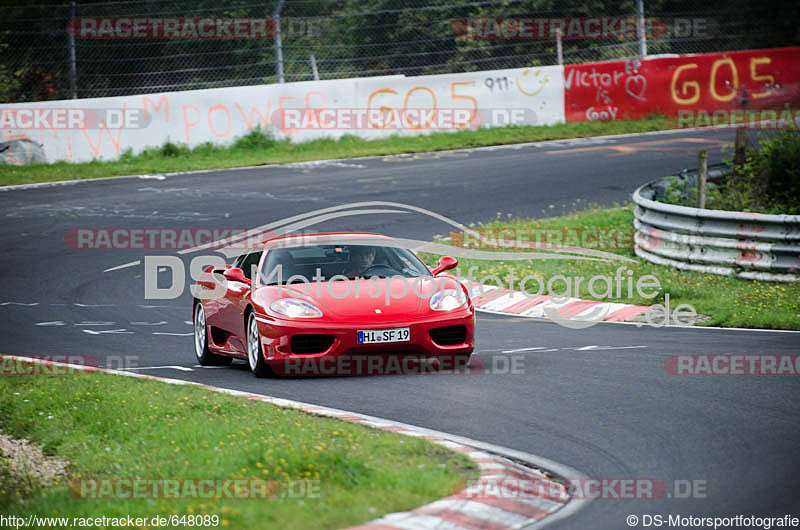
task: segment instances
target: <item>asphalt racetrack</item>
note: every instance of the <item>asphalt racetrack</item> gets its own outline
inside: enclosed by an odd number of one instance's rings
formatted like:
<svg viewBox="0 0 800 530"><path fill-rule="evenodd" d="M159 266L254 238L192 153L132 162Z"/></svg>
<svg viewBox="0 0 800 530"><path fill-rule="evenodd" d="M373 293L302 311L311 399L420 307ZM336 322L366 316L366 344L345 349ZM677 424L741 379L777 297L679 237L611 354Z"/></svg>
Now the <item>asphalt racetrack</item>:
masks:
<svg viewBox="0 0 800 530"><path fill-rule="evenodd" d="M67 231L78 228L250 228L307 211L354 202L393 201L425 208L464 223L492 220L499 214L530 217L559 214L590 202L607 205L628 200L633 189L644 182L695 165L697 149L708 149L710 164L723 159L722 146L733 140L732 130L708 130L601 139L577 140L479 150L299 164L153 178L129 178L2 192L0 198L4 219L0 263L4 278L0 300L1 352L12 354L79 354L96 356L101 366L118 368L123 360L143 373L189 380L365 413L526 451L567 465L592 478L638 478L663 480L667 495L655 500L595 500L569 517L555 522L553 528L625 528L627 515L675 515L702 517L800 515L798 429L800 386L797 377L690 377L669 375L664 360L675 354L800 354L800 333L639 327L621 324L601 324L582 330L567 329L550 322L479 314L476 351L487 370L473 375L255 379L241 361L228 368L199 368L192 352L189 292L175 300L145 300L141 265L104 273L109 268L144 258L142 250L73 250L64 243ZM428 240L451 229L421 214L347 216L314 229L373 231L399 237ZM674 481L705 485L684 500ZM512 374L502 368L514 356L524 369Z"/></svg>

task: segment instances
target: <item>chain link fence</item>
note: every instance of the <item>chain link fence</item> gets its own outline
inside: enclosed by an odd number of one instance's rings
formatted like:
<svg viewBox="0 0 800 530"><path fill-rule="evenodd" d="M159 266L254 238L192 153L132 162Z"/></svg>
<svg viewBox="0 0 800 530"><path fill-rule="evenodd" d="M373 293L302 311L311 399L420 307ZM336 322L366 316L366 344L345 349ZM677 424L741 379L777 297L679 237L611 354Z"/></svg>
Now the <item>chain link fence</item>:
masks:
<svg viewBox="0 0 800 530"><path fill-rule="evenodd" d="M533 38L477 38L464 34L465 24L502 17L577 18L619 17L632 21L638 14L635 0L605 2L538 0L496 0L469 2L462 0L388 0L362 1L306 0L238 1L136 0L63 3L34 5L6 0L0 11L0 102L13 102L98 97L272 83L285 82L387 75L419 75L557 64L559 59L557 40L552 34ZM756 5L745 0L673 1L643 0L644 16L666 30L647 35L647 54L682 54L792 45L798 43L798 14L791 2L767 0ZM268 19L268 31L239 38L166 37L162 34L87 38L81 25L89 18L99 36L104 18L113 24L122 17L144 17L181 20L211 17L222 19ZM640 53L637 38L591 37L566 31L561 38L563 64L638 57ZM280 26L280 45L274 35Z"/></svg>

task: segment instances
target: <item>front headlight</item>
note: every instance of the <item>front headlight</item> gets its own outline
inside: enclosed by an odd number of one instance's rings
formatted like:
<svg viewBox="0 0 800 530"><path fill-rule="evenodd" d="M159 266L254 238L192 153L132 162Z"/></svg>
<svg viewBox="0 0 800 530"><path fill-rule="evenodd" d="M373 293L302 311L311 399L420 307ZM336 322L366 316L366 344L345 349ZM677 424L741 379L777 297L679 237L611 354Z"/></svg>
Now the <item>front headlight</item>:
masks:
<svg viewBox="0 0 800 530"><path fill-rule="evenodd" d="M436 292L430 299L430 309L437 311L447 311L454 310L466 304L466 297L463 291L459 289L445 289Z"/></svg>
<svg viewBox="0 0 800 530"><path fill-rule="evenodd" d="M322 311L314 305L303 300L292 298L283 298L270 304L270 309L279 314L292 318L317 318L323 316Z"/></svg>

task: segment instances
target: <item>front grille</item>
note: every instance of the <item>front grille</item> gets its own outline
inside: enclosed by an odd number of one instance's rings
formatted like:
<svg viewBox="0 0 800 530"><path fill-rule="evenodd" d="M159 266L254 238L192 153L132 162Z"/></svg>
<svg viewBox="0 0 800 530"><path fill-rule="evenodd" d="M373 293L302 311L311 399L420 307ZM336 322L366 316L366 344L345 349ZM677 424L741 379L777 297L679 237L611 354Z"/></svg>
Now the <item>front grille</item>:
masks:
<svg viewBox="0 0 800 530"><path fill-rule="evenodd" d="M317 334L298 334L291 337L291 348L293 353L300 354L310 354L321 353L327 350L332 344L335 338L331 335Z"/></svg>
<svg viewBox="0 0 800 530"><path fill-rule="evenodd" d="M455 345L464 343L466 340L466 326L462 325L456 325L437 328L430 330L430 338L436 343L440 345Z"/></svg>

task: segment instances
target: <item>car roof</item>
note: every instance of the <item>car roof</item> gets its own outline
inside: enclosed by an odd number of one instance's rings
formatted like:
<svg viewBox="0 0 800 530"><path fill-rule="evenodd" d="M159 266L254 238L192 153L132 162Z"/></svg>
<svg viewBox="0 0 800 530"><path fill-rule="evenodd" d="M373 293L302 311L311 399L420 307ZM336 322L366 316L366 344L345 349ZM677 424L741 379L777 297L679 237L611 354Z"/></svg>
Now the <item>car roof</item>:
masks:
<svg viewBox="0 0 800 530"><path fill-rule="evenodd" d="M331 244L341 243L354 240L358 242L365 243L371 240L380 241L389 241L393 239L388 236L381 234L365 232L320 232L322 233L302 234L295 234L277 237L264 241L265 248L268 249L274 246L284 246L297 244L308 245Z"/></svg>
<svg viewBox="0 0 800 530"><path fill-rule="evenodd" d="M322 232L318 233L285 235L269 239L256 243L257 239L251 244L249 239L232 243L226 247L220 248L216 250L229 258L235 257L247 253L268 251L275 247L308 246L327 244L368 244L382 242L384 246L398 246L391 237L382 234L363 232Z"/></svg>

